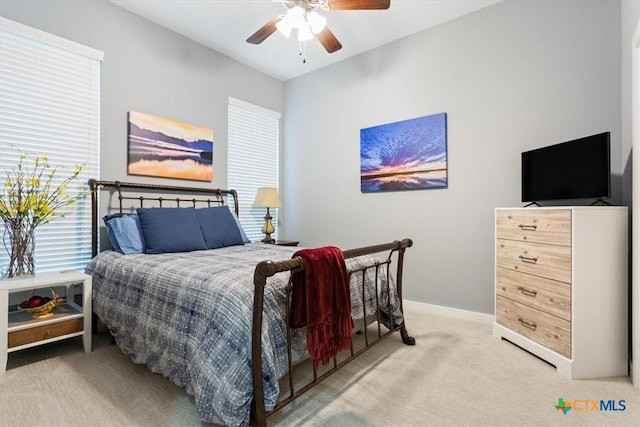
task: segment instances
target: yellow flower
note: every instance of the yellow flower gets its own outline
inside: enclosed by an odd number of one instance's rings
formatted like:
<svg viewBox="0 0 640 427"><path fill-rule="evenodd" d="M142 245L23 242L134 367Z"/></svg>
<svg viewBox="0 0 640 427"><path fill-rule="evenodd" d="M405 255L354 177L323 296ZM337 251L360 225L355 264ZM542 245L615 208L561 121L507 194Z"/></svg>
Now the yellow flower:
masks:
<svg viewBox="0 0 640 427"><path fill-rule="evenodd" d="M84 168L85 164L75 166L73 173L59 183L54 182L56 175L57 168L50 165L46 156L36 156L30 163L28 152L20 150L20 159L15 168L6 172L6 179L4 183L4 188L0 189L0 218L5 224L19 222L33 230L37 225L49 222L66 214L60 209L86 196L88 192L70 195L67 191L70 183L78 177Z"/></svg>

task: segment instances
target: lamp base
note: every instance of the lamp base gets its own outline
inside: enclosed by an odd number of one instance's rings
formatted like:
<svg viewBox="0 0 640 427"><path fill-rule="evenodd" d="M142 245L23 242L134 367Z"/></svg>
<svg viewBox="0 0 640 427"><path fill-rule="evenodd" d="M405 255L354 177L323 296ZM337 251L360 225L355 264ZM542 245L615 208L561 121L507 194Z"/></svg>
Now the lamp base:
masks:
<svg viewBox="0 0 640 427"><path fill-rule="evenodd" d="M270 244L274 244L275 242L275 240L268 235L263 239L261 241L264 243Z"/></svg>
<svg viewBox="0 0 640 427"><path fill-rule="evenodd" d="M265 238L261 242L271 244L275 243L275 239L271 238L271 234L275 232L275 229L272 223L272 218L269 212L269 208L267 208L267 212L265 218L264 216L265 222L262 231L265 235Z"/></svg>

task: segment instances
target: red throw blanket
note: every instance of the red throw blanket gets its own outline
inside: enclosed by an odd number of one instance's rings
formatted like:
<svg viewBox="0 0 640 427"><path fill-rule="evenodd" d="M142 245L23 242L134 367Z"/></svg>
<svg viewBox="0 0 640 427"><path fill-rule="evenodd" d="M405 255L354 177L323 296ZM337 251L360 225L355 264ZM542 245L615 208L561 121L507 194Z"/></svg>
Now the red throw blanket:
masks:
<svg viewBox="0 0 640 427"><path fill-rule="evenodd" d="M354 325L351 316L350 290L346 267L342 251L336 247L324 247L315 249L303 249L296 252L292 257L301 256L305 262L305 271L294 274L293 283L290 319L291 328L307 327L307 347L316 367L320 363L325 365L341 350L350 349L352 329Z"/></svg>

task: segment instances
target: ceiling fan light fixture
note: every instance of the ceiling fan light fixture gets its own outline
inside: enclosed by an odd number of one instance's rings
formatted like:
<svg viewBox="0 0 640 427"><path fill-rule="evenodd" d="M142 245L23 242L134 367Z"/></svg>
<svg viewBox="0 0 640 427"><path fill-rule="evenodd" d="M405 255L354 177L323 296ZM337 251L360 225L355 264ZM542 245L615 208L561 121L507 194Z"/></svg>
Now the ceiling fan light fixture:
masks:
<svg viewBox="0 0 640 427"><path fill-rule="evenodd" d="M306 18L311 30L315 35L322 31L325 27L327 22L326 18L313 11L307 13Z"/></svg>
<svg viewBox="0 0 640 427"><path fill-rule="evenodd" d="M295 6L288 10L285 16L277 23L276 22L276 27L281 34L288 38L290 35L293 28L299 28L301 24L306 24L304 17L304 12L302 8L298 6Z"/></svg>
<svg viewBox="0 0 640 427"><path fill-rule="evenodd" d="M304 22L304 11L302 7L298 6L294 6L294 7L290 9L287 13L285 18L290 20L292 27L297 28Z"/></svg>
<svg viewBox="0 0 640 427"><path fill-rule="evenodd" d="M310 26L306 22L298 28L298 42L302 42L310 40L314 38L314 35L312 31Z"/></svg>
<svg viewBox="0 0 640 427"><path fill-rule="evenodd" d="M276 27L279 32L284 36L288 38L289 38L293 27L292 26L290 21L286 19L286 16L276 23Z"/></svg>

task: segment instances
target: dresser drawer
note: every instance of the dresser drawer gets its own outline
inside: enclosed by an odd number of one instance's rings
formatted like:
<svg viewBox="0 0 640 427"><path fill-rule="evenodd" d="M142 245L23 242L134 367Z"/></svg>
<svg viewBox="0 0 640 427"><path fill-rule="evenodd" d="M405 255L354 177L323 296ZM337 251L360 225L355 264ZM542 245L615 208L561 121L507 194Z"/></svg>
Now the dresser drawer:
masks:
<svg viewBox="0 0 640 427"><path fill-rule="evenodd" d="M68 320L36 327L10 332L8 334L8 348L15 347L43 340L83 331L84 325L84 318L76 318Z"/></svg>
<svg viewBox="0 0 640 427"><path fill-rule="evenodd" d="M528 210L496 210L496 232L497 238L531 242L543 243L567 246L571 245L571 210L538 210L534 208Z"/></svg>
<svg viewBox="0 0 640 427"><path fill-rule="evenodd" d="M496 300L496 322L558 353L567 358L571 359L571 322L518 303L497 295Z"/></svg>
<svg viewBox="0 0 640 427"><path fill-rule="evenodd" d="M566 246L559 246L499 239L497 242L496 255L497 266L525 273L533 274L542 277L567 283L571 283L571 248Z"/></svg>
<svg viewBox="0 0 640 427"><path fill-rule="evenodd" d="M571 285L567 283L551 280L545 278L498 267L496 271L496 275L497 295L504 297L569 321L571 320Z"/></svg>

